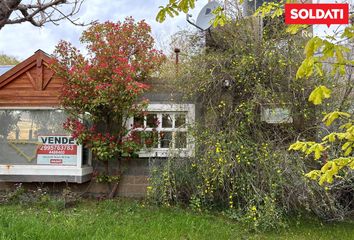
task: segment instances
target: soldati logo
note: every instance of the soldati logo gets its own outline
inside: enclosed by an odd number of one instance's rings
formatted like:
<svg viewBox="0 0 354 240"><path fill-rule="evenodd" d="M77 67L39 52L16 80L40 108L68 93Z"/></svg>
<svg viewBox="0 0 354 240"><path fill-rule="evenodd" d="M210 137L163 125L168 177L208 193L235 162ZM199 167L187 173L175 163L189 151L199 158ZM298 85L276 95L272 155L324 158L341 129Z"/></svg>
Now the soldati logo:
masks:
<svg viewBox="0 0 354 240"><path fill-rule="evenodd" d="M298 3L300 4L285 4L285 24L324 24L328 26L332 24L349 24L349 4L345 3L343 4L336 3L316 4L304 4Z"/></svg>

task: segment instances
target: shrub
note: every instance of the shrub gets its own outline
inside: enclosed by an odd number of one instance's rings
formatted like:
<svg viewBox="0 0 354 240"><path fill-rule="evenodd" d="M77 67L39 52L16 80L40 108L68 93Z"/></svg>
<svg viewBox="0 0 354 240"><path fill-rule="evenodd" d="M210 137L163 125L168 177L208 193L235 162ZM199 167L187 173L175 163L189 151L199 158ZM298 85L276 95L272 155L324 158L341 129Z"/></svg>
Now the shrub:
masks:
<svg viewBox="0 0 354 240"><path fill-rule="evenodd" d="M228 132L221 131L216 134L212 131L206 131L204 127L202 130L195 130L194 135L197 147L195 157L187 158L171 157L163 164L156 164L152 172L148 194L150 201L155 203L167 205L176 204L187 206L197 211L216 210L220 211L230 218L240 220L252 229L263 230L286 226L285 218L287 214L299 214L306 211L325 219L336 219L343 218L346 212L345 207L337 198L340 193L327 191L309 180L303 175L307 170L305 162L297 157L289 154L286 149L264 143L259 145L243 134L241 130L236 130Z"/></svg>

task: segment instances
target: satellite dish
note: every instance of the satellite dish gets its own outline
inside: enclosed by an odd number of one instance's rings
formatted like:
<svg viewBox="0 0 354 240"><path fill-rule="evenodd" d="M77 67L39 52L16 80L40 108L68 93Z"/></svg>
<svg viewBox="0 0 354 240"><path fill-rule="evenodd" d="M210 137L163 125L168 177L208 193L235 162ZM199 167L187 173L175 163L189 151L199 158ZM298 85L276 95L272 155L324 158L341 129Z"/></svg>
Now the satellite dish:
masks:
<svg viewBox="0 0 354 240"><path fill-rule="evenodd" d="M212 21L215 17L215 15L213 13L214 10L220 6L221 6L218 2L214 1L211 1L203 7L199 14L197 18L196 23L190 21L190 19L188 19L192 16L189 14L187 14L187 21L194 26L203 31L204 31L208 30L211 26L212 25Z"/></svg>

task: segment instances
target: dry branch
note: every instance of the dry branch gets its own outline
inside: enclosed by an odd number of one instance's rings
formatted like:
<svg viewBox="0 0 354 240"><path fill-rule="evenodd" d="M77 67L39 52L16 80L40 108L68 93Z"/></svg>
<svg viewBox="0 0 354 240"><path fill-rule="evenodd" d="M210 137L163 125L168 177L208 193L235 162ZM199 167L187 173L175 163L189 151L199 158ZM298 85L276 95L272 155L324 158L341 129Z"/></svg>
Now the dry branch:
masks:
<svg viewBox="0 0 354 240"><path fill-rule="evenodd" d="M30 1L30 3L22 3L25 1L19 0L0 0L0 29L9 24L17 24L25 22L29 22L36 27L40 27L49 22L53 23L57 25L59 21L66 20L70 21L73 24L82 26L86 24L79 22L79 18L74 18L81 8L82 4L85 0L42 0Z"/></svg>

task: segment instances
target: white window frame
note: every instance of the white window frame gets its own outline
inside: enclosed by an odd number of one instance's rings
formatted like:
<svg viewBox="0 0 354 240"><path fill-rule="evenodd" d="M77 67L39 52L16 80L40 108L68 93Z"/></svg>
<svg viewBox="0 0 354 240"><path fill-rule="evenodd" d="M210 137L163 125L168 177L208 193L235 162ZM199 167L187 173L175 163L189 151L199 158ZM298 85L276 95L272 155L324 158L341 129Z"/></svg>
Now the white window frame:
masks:
<svg viewBox="0 0 354 240"><path fill-rule="evenodd" d="M158 103L150 103L145 111L154 114L154 113L158 114L159 126L155 128L158 132L162 131L169 132L178 132L178 130L187 133L187 147L175 149L175 148L160 148L160 140L158 144L159 148L145 148L139 151L138 154L140 158L144 158L159 157L163 158L171 156L188 157L194 156L194 140L188 133L188 128L195 123L195 104L180 104ZM174 116L173 114L173 122L172 128L161 128L162 122L161 116L165 113L169 113L174 114L183 113L186 115L186 122L185 127L181 128L175 128L174 123L175 125ZM127 128L130 130L134 123L134 118L132 117L127 120ZM135 131L152 131L153 128L136 128ZM172 139L172 145L174 146L174 142ZM146 118L144 121L146 126Z"/></svg>
<svg viewBox="0 0 354 240"><path fill-rule="evenodd" d="M27 175L34 176L74 176L80 177L84 176L93 172L92 163L92 157L89 153L88 166L82 166L82 152L83 148L82 145L78 145L77 150L77 162L76 166L62 166L40 165L20 165L4 164L0 164L0 175L15 175L17 176L22 175L29 176ZM0 107L0 110L60 110L59 108L51 107Z"/></svg>

